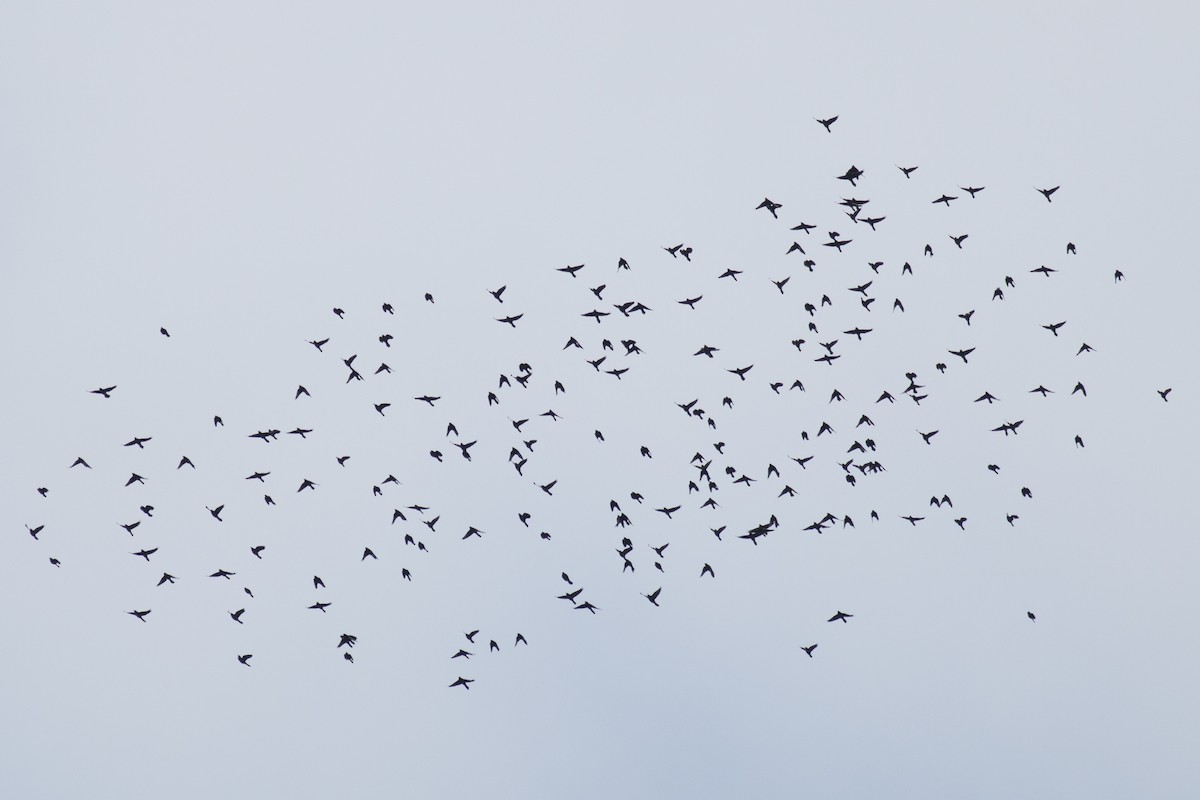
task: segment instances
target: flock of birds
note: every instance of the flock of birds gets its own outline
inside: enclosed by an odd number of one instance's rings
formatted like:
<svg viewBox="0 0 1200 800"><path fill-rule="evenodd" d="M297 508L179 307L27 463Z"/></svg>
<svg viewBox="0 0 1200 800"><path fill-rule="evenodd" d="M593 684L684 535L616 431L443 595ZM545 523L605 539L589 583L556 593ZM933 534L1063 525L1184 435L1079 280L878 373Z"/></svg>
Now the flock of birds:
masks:
<svg viewBox="0 0 1200 800"><path fill-rule="evenodd" d="M539 456L552 438L583 435L601 449L612 437L612 430L583 430L548 404L587 394L579 384L586 380L626 380L632 371L642 371L651 349L634 338L635 329L655 332L642 321L650 315L667 318L661 324L675 326L707 308L706 298L749 280L769 281L789 314L800 314L805 330L779 346L794 358L791 375L762 375L774 366L726 360L722 346L698 339L689 351L662 353L662 359L687 359L704 366L706 375L728 374L727 394L702 399L674 383L669 390L655 385L653 396L664 410L674 407L687 418L689 441L696 441L695 454L674 466L683 473L676 481L679 497L646 497L634 487L624 499L593 500L597 515L607 512L616 533L614 569L636 582L649 608L667 600L668 534L697 529L692 520L699 512L712 514L702 528L718 549L736 541L755 547L784 530L815 533L856 527L856 522L881 523L878 506L868 504L784 524L784 502L796 498L811 470L826 470L850 488L865 484L887 471L883 462L890 444L912 434L888 425L900 404L919 405L941 387L914 371L897 371L872 398L849 398L834 385L825 404L838 427L825 419L799 425L788 446L804 450L781 451L778 458L744 468L734 464L725 441L708 441L722 429L721 414L733 415L738 391L788 396L832 379L873 337L888 336L889 320L873 308L885 286L892 297L882 303L893 319L907 311L898 289L917 274L912 262L935 257L933 243L893 261L862 259L855 251L870 248L870 236L896 212L873 212L870 199L845 197L837 210L859 234L853 236L809 222L794 218L779 248L794 266L782 276L753 276L750 269L725 268L706 280L703 291L645 301L629 294L614 299L607 282L622 279L632 295L635 267L667 259L703 268L703 253L688 243L667 243L660 253L615 259L615 271L581 263L551 268L569 280L559 286L569 300L580 303L579 316L591 335L575 330L540 330L541 341L553 343L543 358L573 367L575 380L558 375L545 379L529 360L482 380L469 426L445 418L437 424L437 444L418 456L427 462L407 465L403 481L394 474L369 482L371 496L381 499L401 485L419 485L419 478L436 479L436 466L453 457L483 465L485 482L497 480L497 469L516 475L528 488L509 518L470 523L471 507L435 508L417 502L396 505L380 517L380 527L402 536L405 550L428 555L433 540L453 536L462 547L495 531L527 531L550 543L555 534L532 525L537 503L554 503L560 480ZM449 399L429 392L399 397L388 356L404 357L387 330L368 343L334 331L297 344L323 365L340 361L340 375L309 387L301 383L278 403L308 403L316 392L332 393L352 384L369 384L377 395L367 403L356 400L353 412L388 419L403 415L406 402L437 411ZM123 477L123 488L137 487L143 495L131 504L127 517L114 522L135 542L131 555L154 565L146 575L146 606L124 611L143 624L153 620L154 594L201 576L173 574L171 545L156 538L152 472L149 466ZM281 494L316 493L323 482L304 477L292 486L280 485L277 471L304 463L293 449L283 464L267 469L248 467L244 475L207 475L213 495L229 490L233 481L260 489L264 506L286 504ZM1018 326L1031 324L1020 318L1004 319L1001 309L1007 293L1018 291L1018 281L1010 275L997 276L997 285L981 306L956 311L964 340L973 336L975 314ZM536 323L536 316L514 306L520 300L506 285L462 290L487 292L497 312L486 324L495 326L498 333ZM965 532L970 516L945 492L929 498L927 511L889 514L915 528L937 513ZM755 507L778 503L749 521L726 518L717 492L732 485L755 489ZM70 544L42 523L24 526L31 540L54 568L77 568L54 549ZM604 610L562 569L562 593L550 598L570 611L592 616ZM261 427L238 434L271 446L285 438L301 443L320 435L320 426ZM467 665L479 650L495 653L502 647L495 637L471 629L447 661ZM954 341L931 367L941 376L953 367L967 369L986 354ZM337 605L320 574L310 576L314 600L304 611L324 616L338 613ZM63 469L95 472L96 480L120 482L106 470L107 453L78 455ZM717 579L720 563L712 558L697 561L678 572L706 582ZM964 195L973 201L987 186L959 186L962 194L928 193L924 201L949 207ZM768 198L746 208L769 215L772 225L791 212L789 205ZM1047 345L1069 336L1070 320L1057 318L1036 323L1046 330ZM233 624L249 625L254 593L249 586L243 587L244 606L225 612ZM1006 438L1018 436L1027 420L1000 417L987 429ZM225 524L236 507L231 500L204 506L212 525ZM357 634L342 633L329 647L352 664ZM139 433L113 446L148 451L157 445L156 435ZM89 390L100 399L115 403L124 402L120 380ZM816 280L843 281L855 268L862 270L836 299ZM663 540L636 543L629 529L640 524L662 532ZM833 178L857 192L865 171L854 166ZM311 465L318 476L350 468L353 453L338 456L334 465ZM1068 269L1037 264L1027 270L1039 278L1063 278ZM244 557L253 561L272 557L264 544L247 540ZM206 578L230 583L244 569L218 566ZM371 323L380 325L395 317L396 308L382 301ZM345 324L351 313L336 306L321 328ZM658 448L644 442L628 456L652 461ZM54 502L54 479L32 487L44 501ZM917 183L919 166L900 166L896 179ZM992 406L1003 398L984 388L972 402ZM205 469L183 453L174 469L201 472ZM362 545L358 561L380 561L376 545ZM916 431L925 446L936 446L939 428ZM1088 356L1097 350L1082 339L1071 346L1076 357ZM849 624L856 615L836 608L827 622ZM969 233L947 233L957 252L967 246ZM475 679L458 674L448 686L469 690ZM529 645L522 632L509 630L513 648ZM230 654L241 665L251 667L252 651ZM1040 384L1024 392L1044 397L1057 391ZM1050 204L1061 187L1035 189ZM1065 241L1061 259L1077 255L1076 244ZM818 642L798 644L809 659L814 657ZM414 581L414 572L407 565L398 572L399 580ZM1077 380L1069 395L1088 396L1084 383ZM831 134L838 117L816 120ZM225 419L216 414L211 428L224 434ZM825 255L838 259L835 271L817 260ZM1021 501L1032 501L1032 488L1020 486ZM1015 527L1021 514L1008 512L1003 521ZM434 295L425 292L420 302L436 308ZM998 476L1002 465L988 462L985 469ZM1171 388L1156 390L1163 403L1168 401ZM1082 434L1074 434L1074 447L1085 448ZM680 392L687 396L665 399L664 391ZM831 410L855 403L853 413ZM364 347L372 347L380 363L365 354ZM1119 269L1111 276L1117 284L1125 278ZM158 333L169 340L171 334L165 326ZM717 378L706 377L703 392Z"/></svg>

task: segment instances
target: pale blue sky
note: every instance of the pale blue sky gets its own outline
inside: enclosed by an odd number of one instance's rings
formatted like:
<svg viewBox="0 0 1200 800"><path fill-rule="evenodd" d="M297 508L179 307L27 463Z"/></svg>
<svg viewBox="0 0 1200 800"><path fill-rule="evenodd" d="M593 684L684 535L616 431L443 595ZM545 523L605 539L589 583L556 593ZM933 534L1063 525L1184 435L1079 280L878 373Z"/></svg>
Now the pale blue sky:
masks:
<svg viewBox="0 0 1200 800"><path fill-rule="evenodd" d="M1065 3L968 10L953 4L712 7L300 4L50 3L0 8L0 309L6 373L0 636L9 643L0 744L6 785L15 797L283 796L740 797L1191 797L1197 784L1196 555L1188 508L1195 441L1194 274L1184 231L1197 210L1194 15L1179 5L1117 9ZM759 480L751 489L722 481L716 512L686 491L696 450ZM836 464L868 434L889 471L847 487ZM874 233L844 217L836 201L853 195L887 218ZM559 600L564 569L602 611L593 617ZM523 361L534 367L530 389L503 389L494 409L484 398ZM439 525L389 524L392 508L426 504ZM755 547L734 537L775 512L783 527ZM315 434L262 445L246 434L298 425ZM616 344L604 367L630 367L620 381L591 369L603 336ZM827 512L853 515L855 529L801 532ZM696 398L720 424L715 432L673 407ZM522 477L504 459L525 438L538 439ZM910 369L930 391L920 407L900 396ZM443 433L450 420L476 446L468 463ZM930 200L972 184L988 188L945 209ZM870 280L878 302L868 313L845 288ZM812 274L784 252L794 238L819 262ZM819 245L830 229L856 240L841 256ZM623 320L611 305L642 299L654 312ZM346 385L341 359L355 353L367 381ZM621 574L620 537L632 537L637 573ZM449 659L475 627L482 631L470 662ZM359 636L352 666L334 648L341 632ZM832 298L810 335L802 304ZM830 368L811 362L834 337L842 360ZM988 299L1004 274L1017 280L1002 304ZM766 196L784 204L778 221L753 208ZM696 248L690 264L661 250L682 241ZM866 171L857 188L834 179L852 164ZM861 344L839 332L857 324L877 330ZM954 511L927 507L933 493L953 495ZM594 307L613 312L600 326L578 315ZM671 541L659 574L649 546ZM1016 439L989 429L1025 418ZM992 408L970 402L985 389L1003 398ZM120 446L135 435L154 437L143 452ZM722 348L712 361L690 355L703 343ZM824 622L837 609L856 614L847 626ZM861 412L876 420L870 434L852 430ZM616 529L610 498L634 519ZM744 385L724 370L755 363ZM219 567L239 573L230 583L204 577ZM803 442L826 419L838 433ZM446 687L459 675L476 679L469 692ZM975 346L970 365L944 351ZM1049 205L1033 189L1062 185ZM146 625L121 612L152 607ZM159 546L149 565L128 553ZM663 587L658 610L639 596ZM1058 340L1040 326L1067 319ZM675 301L704 294L695 313ZM515 330L493 320L524 312ZM584 262L576 280L554 269ZM87 392L116 383L111 401ZM652 508L684 505L671 521ZM806 472L787 457L814 454ZM647 352L622 356L626 337ZM829 134L813 119L839 115ZM134 538L117 526L143 518ZM164 568L180 583L154 586ZM874 404L885 387L901 402ZM222 524L203 509L225 504Z"/></svg>

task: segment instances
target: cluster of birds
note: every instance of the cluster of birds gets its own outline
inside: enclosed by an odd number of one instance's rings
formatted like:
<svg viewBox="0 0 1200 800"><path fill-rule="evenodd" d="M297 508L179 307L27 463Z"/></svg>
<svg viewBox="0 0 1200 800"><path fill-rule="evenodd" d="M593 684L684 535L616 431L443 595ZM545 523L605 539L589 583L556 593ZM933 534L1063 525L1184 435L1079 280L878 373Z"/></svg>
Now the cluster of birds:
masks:
<svg viewBox="0 0 1200 800"><path fill-rule="evenodd" d="M860 398L853 414L832 410L853 401L834 385L825 404L838 427L826 419L811 419L812 437L806 427L789 444L805 448L801 453L779 451L779 458L744 469L735 466L724 441L706 442L702 440L721 429L720 414L734 415L736 391L755 392L767 397L807 392L806 385L830 380L859 356L869 337L888 335L889 321L872 310L882 288L896 289L916 273L912 260L934 258L934 247L928 243L900 266L891 266L883 260L859 260L851 246L869 247L869 237L888 220L889 213L866 214L871 200L850 197L840 200L840 210L863 234L851 237L829 228L823 241L812 235L819 225L797 219L779 245L784 258L800 255L799 269L779 277L757 278L744 269L726 268L705 279L703 290L683 297L654 297L647 302L628 294L616 302L606 296L609 278L597 278L594 286L584 286L586 276L601 270L584 263L546 269L547 277L556 272L571 280L560 286L569 299L581 301L579 316L596 325L597 335L577 335L580 331L541 331L545 341L555 342L549 352L541 355L557 369L577 372L579 383L604 374L622 382L631 372L640 373L648 351L633 335L646 327L634 323L651 314L668 318L662 324L676 326L705 310L704 298L752 279L770 282L789 314L799 314L807 329L789 341L779 343L787 354L804 357L814 367L791 366L793 375L760 377L761 373L776 366L726 361L721 347L698 340L693 351L662 353L664 359L688 358L704 369L703 391L727 372L728 394L709 398L720 411L715 415L701 396L664 400L661 386L652 387L665 414L669 402L685 414L698 446L691 458L673 465L684 473L677 483L680 495L704 495L702 502L676 497L648 500L637 488L629 491L625 506L615 498L593 501L596 512L605 506L619 532L616 569L642 583L639 593L654 608L669 599L666 564L670 540L648 542L639 550L627 528L653 520L655 529L666 532L689 526L696 512L712 512L714 524L705 524L717 545L739 539L755 547L784 529L820 534L835 527L854 528L856 511L826 512L813 519L782 523L783 509L759 513L759 521L749 524L725 517L716 495L724 485L754 489L756 508L760 499L782 503L796 497L811 469L823 469L851 488L888 471L881 460L889 445L907 434L885 423L900 414L888 410L905 400L915 407L941 389L912 370L899 372L865 403ZM435 509L417 502L394 508L380 519L380 526L401 525L404 546L428 555L427 541L451 529L463 547L485 536L489 529L535 531L533 503L554 503L559 482L539 456L549 439L575 436L580 429L564 415L528 397L544 398L543 402L566 402L568 379L561 374L544 381L531 361L521 361L514 370L502 369L471 401L477 409L471 436L462 436L455 422L447 419L436 435L442 443L428 449L429 462L443 464L449 452L467 462L484 462L482 481L493 481L506 463L528 487L527 469L539 474L509 519L496 519L481 528L465 519L468 508ZM382 359L377 366L363 366L362 345L375 346L337 332L308 339L310 358L326 363L339 358L343 373L311 389L301 383L279 402L302 403L316 392L331 393L351 383L369 383L378 396L355 412L390 419L405 415L399 405L406 402L437 410L444 397L428 392L401 398L389 378L394 369L385 360L393 351L394 334L385 331L376 337ZM487 292L499 313L491 318L504 330L537 323L536 314L513 308L515 298L506 285L462 290ZM682 260L691 269L706 269L703 252L688 243L669 243L659 252L635 260L644 263ZM319 427L281 426L246 430L243 436L271 445L288 436L300 443L320 434ZM233 481L266 489L278 485L272 471L254 468L239 476L211 475L211 491L228 491ZM602 611L564 569L560 576L567 589L555 597L589 617ZM967 531L968 515L955 507L950 494L941 491L930 498L928 507L942 513L960 530ZM145 533L140 527L155 518L155 505L139 501L129 518L115 523L135 539ZM955 341L944 348L955 368L967 369L987 354ZM302 462L292 454L287 463L317 470L318 477L349 465L351 454L337 456L335 466ZM1007 437L1019 435L1026 419L999 419L987 429ZM702 580L715 580L718 571L710 559L697 561L683 572ZM764 212L776 223L790 206L767 197L751 210ZM1064 318L1041 323L1051 341L1066 337L1072 328ZM393 473L376 482L369 482L372 497L381 497L403 482ZM825 288L829 281L850 282L851 303L833 299ZM1016 278L1005 275L991 294L989 306L1017 289ZM147 563L169 555L163 543L130 551ZM334 648L350 664L358 636L341 634ZM867 172L853 165L834 179L857 189ZM956 311L964 339L973 334L976 307ZM119 382L89 390L104 400L123 402ZM136 434L122 445L140 451L155 447L155 436ZM43 542L46 525L25 525L31 539L44 546L62 546L66 541ZM304 476L291 494L310 492L335 479L332 475L321 482ZM810 239L837 261L837 271L822 270ZM146 582L150 592L176 583L177 576L164 570L159 578ZM225 523L229 503L204 506L214 523ZM914 528L936 512L892 514ZM322 596L305 609L323 615L332 613L333 601ZM1068 269L1038 264L1027 271L1048 279ZM245 558L262 561L267 546L247 541ZM659 577L648 582L637 576L642 555L652 552L648 574ZM437 476L426 467L407 465L406 485L419 476ZM925 446L935 447L940 429L915 430ZM395 316L395 306L383 301L374 318L379 323ZM653 461L656 448L643 442L630 456ZM240 572L219 567L205 576L230 582ZM454 663L469 663L475 651L460 647L448 659ZM133 471L124 481L124 487L146 486L148 477ZM245 625L248 605L226 612L234 624ZM633 260L616 258L616 276L635 272ZM603 448L612 436L597 428L585 435ZM877 506L858 505L872 524L882 521ZM152 615L151 606L125 611L145 624ZM1002 399L986 390L973 400L989 407ZM380 560L375 547L363 545L359 562ZM335 326L347 322L348 311L336 306L330 318ZM931 202L948 207L960 197L943 192ZM200 470L190 457L182 455L175 470ZM986 186L960 186L962 192L974 199L986 190ZM470 689L475 679L459 675L449 686ZM890 306L893 315L907 311L901 297L893 295ZM78 455L68 469L93 470L87 459ZM969 234L949 233L956 250L962 250ZM856 615L838 610L827 621L846 623ZM918 165L898 167L905 181L913 181ZM1055 391L1041 384L1025 391L1045 397ZM1097 349L1082 340L1074 356L1091 354ZM1036 189L1049 203L1061 187ZM248 667L254 653L235 653L237 662ZM1088 396L1083 382L1078 380L1069 394ZM816 120L832 134L837 117ZM515 431L516 443L502 439L496 429ZM323 578L311 577L313 592L326 590ZM552 542L554 534L548 530L535 530L541 541ZM940 376L951 368L939 359L932 366ZM846 278L855 262L862 268L861 278ZM401 566L399 579L413 581L413 571ZM819 644L798 645L810 659ZM274 495L264 491L261 503L276 507ZM1013 527L1021 515L1008 511L1003 518ZM475 646L479 629L465 634L468 646ZM57 555L49 555L49 564L61 569L65 563ZM52 496L49 486L37 486L36 491L43 499ZM1065 258L1077 255L1076 244L1066 242ZM1020 498L1032 501L1033 490L1021 485ZM517 632L512 647L529 644L522 633ZM212 429L225 428L223 417L213 416ZM488 640L488 653L501 650L495 638ZM1000 464L987 463L987 471L999 476ZM1085 446L1081 433L1073 439L1077 450ZM424 303L436 304L432 293L423 293ZM1165 403L1171 388L1156 390ZM243 587L245 598L254 599L251 587ZM1115 283L1125 278L1119 269L1113 276ZM648 369L645 380L653 383L653 369ZM1019 318L1008 321L1018 326L1027 324ZM688 524L674 522L678 516L688 518ZM774 487L764 494L760 482ZM997 312L982 315L1001 321ZM713 323L702 330L719 331ZM158 333L171 338L165 326ZM668 391L682 391L675 383Z"/></svg>

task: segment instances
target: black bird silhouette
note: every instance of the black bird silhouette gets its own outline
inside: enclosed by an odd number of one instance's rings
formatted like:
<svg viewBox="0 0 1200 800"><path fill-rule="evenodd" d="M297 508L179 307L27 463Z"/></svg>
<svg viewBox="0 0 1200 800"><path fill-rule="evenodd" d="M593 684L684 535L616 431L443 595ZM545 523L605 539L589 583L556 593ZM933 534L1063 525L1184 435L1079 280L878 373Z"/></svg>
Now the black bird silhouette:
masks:
<svg viewBox="0 0 1200 800"><path fill-rule="evenodd" d="M223 521L220 516L225 506L222 504L214 509L206 506L206 508L209 512L211 516L219 522Z"/></svg>
<svg viewBox="0 0 1200 800"><path fill-rule="evenodd" d="M103 387L99 388L95 390L91 390L90 393L97 394L102 396L107 399L110 398L110 393L118 387L114 385L115 386Z"/></svg>
<svg viewBox="0 0 1200 800"><path fill-rule="evenodd" d="M1036 623L1036 615L1031 611L1027 611L1027 616L1031 621L1035 621Z"/></svg>
<svg viewBox="0 0 1200 800"><path fill-rule="evenodd" d="M469 690L470 688L469 684L475 681L473 679L469 679L459 676L456 681L449 685L450 689L459 686L463 686L463 688Z"/></svg>
<svg viewBox="0 0 1200 800"><path fill-rule="evenodd" d="M769 198L765 198L756 208L756 210L765 208L771 213L773 217L777 219L777 210L782 207L782 204L773 202Z"/></svg>
<svg viewBox="0 0 1200 800"><path fill-rule="evenodd" d="M233 620L239 624L243 624L241 618L244 613L246 609L243 608L229 614L229 615Z"/></svg>
<svg viewBox="0 0 1200 800"><path fill-rule="evenodd" d="M243 655L238 655L237 660L242 664L246 666L251 666L248 662L253 656L253 654L245 654Z"/></svg>
<svg viewBox="0 0 1200 800"><path fill-rule="evenodd" d="M1173 388L1169 387L1163 390L1156 390L1164 402L1168 402L1168 396Z"/></svg>
<svg viewBox="0 0 1200 800"><path fill-rule="evenodd" d="M1049 202L1051 202L1051 196L1061 187L1056 186L1049 189L1037 189L1037 191L1043 195L1047 200Z"/></svg>
<svg viewBox="0 0 1200 800"><path fill-rule="evenodd" d="M813 656L813 651L817 648L818 644L813 644L809 646L801 646L801 648L811 659Z"/></svg>
<svg viewBox="0 0 1200 800"><path fill-rule="evenodd" d="M842 612L839 609L827 622L841 621L844 623L846 623L848 619L853 617L855 615Z"/></svg>
<svg viewBox="0 0 1200 800"><path fill-rule="evenodd" d="M748 366L740 368L726 370L726 371L736 375L743 381L746 380L745 376L754 366L753 364Z"/></svg>
<svg viewBox="0 0 1200 800"><path fill-rule="evenodd" d="M516 326L516 322L523 317L523 313L515 315L497 319L497 321L508 324L515 329Z"/></svg>
<svg viewBox="0 0 1200 800"><path fill-rule="evenodd" d="M653 605L658 606L657 600L661 591L661 586L653 592L649 594L643 594Z"/></svg>
<svg viewBox="0 0 1200 800"><path fill-rule="evenodd" d="M146 622L146 616L152 612L148 609L143 611L137 611L137 610L126 612L127 614L132 615L138 618L141 622Z"/></svg>
<svg viewBox="0 0 1200 800"><path fill-rule="evenodd" d="M960 189L967 192L973 199L977 193L981 191L986 187L960 187Z"/></svg>
<svg viewBox="0 0 1200 800"><path fill-rule="evenodd" d="M83 466L88 469L91 469L90 465L81 457L77 457L73 464L72 464L70 468L74 468L76 466Z"/></svg>
<svg viewBox="0 0 1200 800"><path fill-rule="evenodd" d="M577 273L586 265L581 264L580 265L570 266L571 265L561 268L557 268L557 271L563 272L569 274L572 278L577 277Z"/></svg>
<svg viewBox="0 0 1200 800"><path fill-rule="evenodd" d="M838 116L834 116L826 119L813 118L817 121L828 131L826 132L831 132L831 128L832 124L838 120Z"/></svg>

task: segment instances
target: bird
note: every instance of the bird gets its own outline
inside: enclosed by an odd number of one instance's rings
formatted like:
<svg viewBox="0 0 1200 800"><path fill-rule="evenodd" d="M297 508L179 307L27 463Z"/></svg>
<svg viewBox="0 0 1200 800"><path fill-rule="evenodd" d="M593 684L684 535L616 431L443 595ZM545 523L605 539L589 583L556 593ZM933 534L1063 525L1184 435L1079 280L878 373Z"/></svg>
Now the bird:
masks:
<svg viewBox="0 0 1200 800"><path fill-rule="evenodd" d="M145 617L151 613L151 610L147 609L148 610L140 611L136 610L127 612L126 613L133 616L137 617L141 622L146 622Z"/></svg>
<svg viewBox="0 0 1200 800"><path fill-rule="evenodd" d="M773 217L777 219L777 210L782 207L782 204L773 202L769 198L765 198L755 209L766 209L771 213Z"/></svg>
<svg viewBox="0 0 1200 800"><path fill-rule="evenodd" d="M1058 335L1058 330L1066 324L1066 320L1056 323L1044 325L1042 326L1043 328L1051 331L1056 338Z"/></svg>
<svg viewBox="0 0 1200 800"><path fill-rule="evenodd" d="M807 646L801 646L801 648L811 659L813 656L813 652L819 645L814 643L814 644Z"/></svg>
<svg viewBox="0 0 1200 800"><path fill-rule="evenodd" d="M118 387L115 385L107 387L101 387L90 391L90 393L99 395L107 399L110 399L111 393Z"/></svg>
<svg viewBox="0 0 1200 800"><path fill-rule="evenodd" d="M251 666L248 662L253 656L253 654L245 654L243 655L238 655L237 660L242 664L248 667Z"/></svg>
<svg viewBox="0 0 1200 800"><path fill-rule="evenodd" d="M1056 186L1049 189L1037 189L1037 191L1043 195L1047 201L1047 202L1051 202L1051 197L1061 186Z"/></svg>
<svg viewBox="0 0 1200 800"><path fill-rule="evenodd" d="M308 606L308 609L313 610L319 610L323 613L328 613L324 610L331 605L331 602L317 602L312 605Z"/></svg>
<svg viewBox="0 0 1200 800"><path fill-rule="evenodd" d="M1027 616L1031 621L1035 621L1036 623L1036 615L1031 611L1027 611Z"/></svg>
<svg viewBox="0 0 1200 800"><path fill-rule="evenodd" d="M841 621L844 623L846 623L848 619L853 617L853 614L848 614L839 610L828 620L828 622Z"/></svg>
<svg viewBox="0 0 1200 800"><path fill-rule="evenodd" d="M1168 402L1168 396L1171 392L1173 388L1169 387L1162 390L1156 390L1164 402Z"/></svg>
<svg viewBox="0 0 1200 800"><path fill-rule="evenodd" d="M461 685L465 689L469 690L470 686L469 684L474 682L474 679L469 679L459 676L453 683L449 685L450 689Z"/></svg>
<svg viewBox="0 0 1200 800"><path fill-rule="evenodd" d="M243 624L241 618L244 613L246 609L242 608L234 612L230 612L229 617L239 624Z"/></svg>
<svg viewBox="0 0 1200 800"><path fill-rule="evenodd" d="M828 131L826 132L831 132L831 125L838 120L838 116L834 116L826 119L814 118L817 121Z"/></svg>
<svg viewBox="0 0 1200 800"><path fill-rule="evenodd" d="M906 179L910 179L912 173L916 171L919 167L918 166L906 167L901 167L897 165L897 168L900 169L906 178Z"/></svg>
<svg viewBox="0 0 1200 800"><path fill-rule="evenodd" d="M651 604L657 607L658 605L658 598L661 591L661 586L653 592L649 594L642 595L647 598Z"/></svg>
<svg viewBox="0 0 1200 800"><path fill-rule="evenodd" d="M223 521L220 515L225 507L223 504L218 506L214 509L206 506L206 508L209 512L212 517L221 523Z"/></svg>

